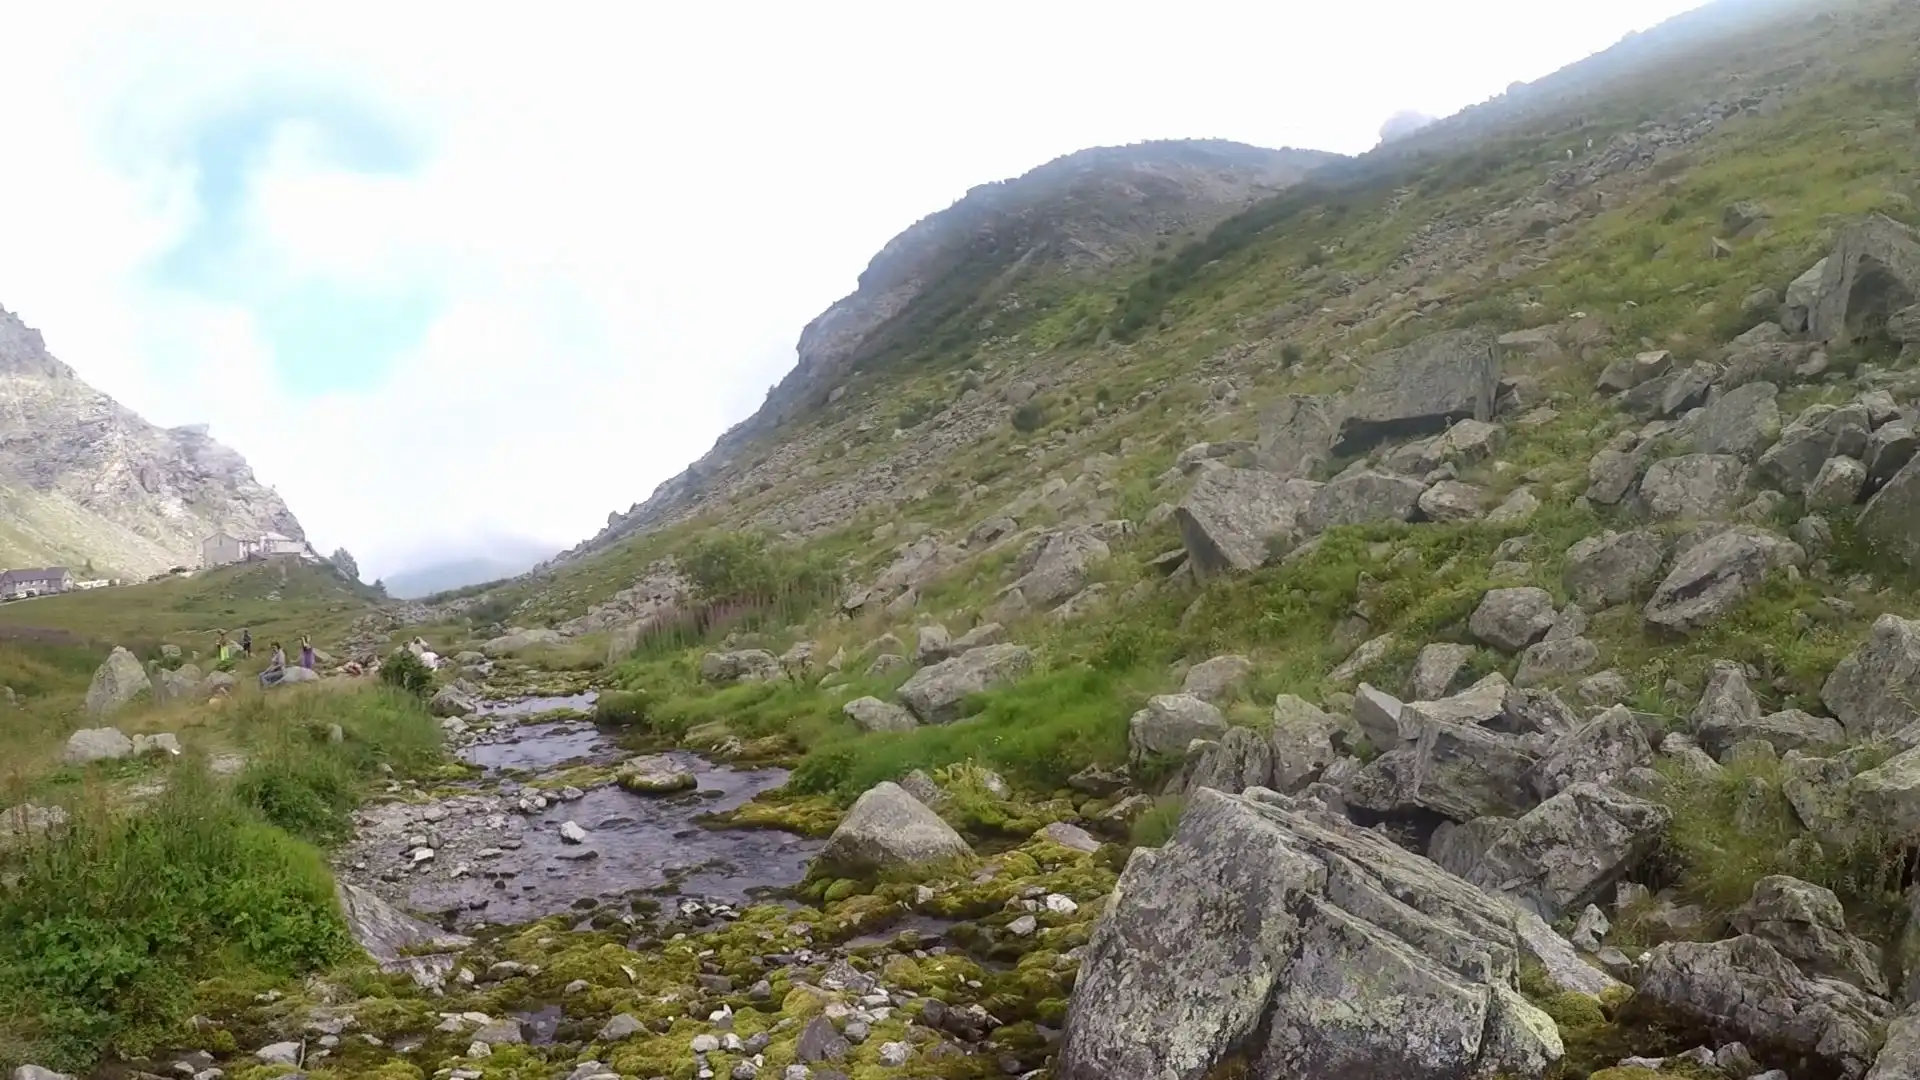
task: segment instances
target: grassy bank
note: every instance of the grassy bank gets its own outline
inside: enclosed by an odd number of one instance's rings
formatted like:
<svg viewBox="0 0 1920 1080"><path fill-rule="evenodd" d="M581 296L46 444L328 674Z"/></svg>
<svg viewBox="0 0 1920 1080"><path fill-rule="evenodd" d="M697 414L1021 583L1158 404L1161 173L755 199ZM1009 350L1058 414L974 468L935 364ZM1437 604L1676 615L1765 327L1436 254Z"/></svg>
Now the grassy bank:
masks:
<svg viewBox="0 0 1920 1080"><path fill-rule="evenodd" d="M83 1070L107 1055L128 1056L186 1042L188 1020L196 1011L196 987L204 978L288 978L339 963L354 953L336 906L323 848L347 837L352 809L385 764L401 775L426 771L440 760L438 726L414 698L379 686L242 696L195 740L184 757L148 766L142 781L159 782L159 794L128 802L113 783L123 767L99 767L56 787L73 818L64 835L0 852L0 870L12 884L0 892L0 1069L30 1062L65 1070ZM200 748L216 742L246 754L246 766L230 778L213 775Z"/></svg>

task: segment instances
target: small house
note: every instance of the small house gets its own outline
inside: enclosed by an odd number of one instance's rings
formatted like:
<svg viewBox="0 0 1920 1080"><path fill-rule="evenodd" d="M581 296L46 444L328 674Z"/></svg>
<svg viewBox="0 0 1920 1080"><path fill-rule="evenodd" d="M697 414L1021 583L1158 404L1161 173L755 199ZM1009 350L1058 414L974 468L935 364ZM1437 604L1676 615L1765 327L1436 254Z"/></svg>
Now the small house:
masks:
<svg viewBox="0 0 1920 1080"><path fill-rule="evenodd" d="M202 564L206 569L244 561L252 555L254 543L241 538L232 531L223 529L202 540Z"/></svg>
<svg viewBox="0 0 1920 1080"><path fill-rule="evenodd" d="M64 566L0 571L0 600L12 600L67 592L74 587L74 577Z"/></svg>

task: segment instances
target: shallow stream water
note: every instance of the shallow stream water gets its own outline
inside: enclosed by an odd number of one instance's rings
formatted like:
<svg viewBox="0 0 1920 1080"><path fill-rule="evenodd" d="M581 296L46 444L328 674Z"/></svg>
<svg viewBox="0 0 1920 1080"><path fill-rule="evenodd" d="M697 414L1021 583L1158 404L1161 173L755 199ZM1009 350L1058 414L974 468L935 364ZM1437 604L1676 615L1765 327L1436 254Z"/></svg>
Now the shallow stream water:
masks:
<svg viewBox="0 0 1920 1080"><path fill-rule="evenodd" d="M609 737L587 721L511 722L471 737L454 752L486 772L469 790L425 803L387 803L362 812L358 836L343 857L342 873L407 908L456 928L519 923L563 912L587 914L603 906L622 913L635 894L745 902L798 883L822 842L775 830L712 829L696 823L702 815L730 810L786 782L784 769L731 769L680 751L666 755L697 778L698 790L671 796L640 796L610 784L586 790L544 791L527 785L540 777L582 764L611 764L627 756ZM530 716L577 705L578 699L530 699L487 710L482 717ZM578 844L565 839L561 828L571 821L587 832Z"/></svg>

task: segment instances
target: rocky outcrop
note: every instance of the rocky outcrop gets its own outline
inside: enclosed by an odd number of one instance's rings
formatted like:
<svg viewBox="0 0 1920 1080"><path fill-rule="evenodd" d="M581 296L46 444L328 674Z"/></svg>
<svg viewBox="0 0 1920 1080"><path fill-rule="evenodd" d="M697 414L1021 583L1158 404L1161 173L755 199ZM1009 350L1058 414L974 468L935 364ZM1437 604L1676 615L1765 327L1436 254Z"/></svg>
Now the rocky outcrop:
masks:
<svg viewBox="0 0 1920 1080"><path fill-rule="evenodd" d="M1523 953L1513 909L1378 836L1269 791L1239 797L1204 790L1193 794L1171 845L1135 851L1086 950L1055 1070L1061 1080L1126 1080L1204 1077L1233 1054L1248 1066L1248 1076L1398 1076L1453 1080L1479 1076L1539 1077L1564 1053L1554 1023L1514 991L1516 958Z"/></svg>
<svg viewBox="0 0 1920 1080"><path fill-rule="evenodd" d="M80 380L71 368L49 355L39 332L26 326L19 317L0 308L0 453L0 518L9 525L0 541L0 566L93 563L99 572L141 578L178 566L199 567L202 539L223 527L247 536L272 531L299 540L305 533L275 491L258 482L243 457L211 438L203 425L166 429L153 425Z"/></svg>

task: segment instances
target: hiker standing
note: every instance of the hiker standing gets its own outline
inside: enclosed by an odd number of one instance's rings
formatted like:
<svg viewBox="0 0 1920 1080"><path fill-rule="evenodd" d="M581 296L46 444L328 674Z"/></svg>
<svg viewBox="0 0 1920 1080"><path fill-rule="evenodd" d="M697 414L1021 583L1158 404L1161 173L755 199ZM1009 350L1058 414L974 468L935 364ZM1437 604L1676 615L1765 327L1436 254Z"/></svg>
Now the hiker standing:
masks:
<svg viewBox="0 0 1920 1080"><path fill-rule="evenodd" d="M252 641L250 629L243 629L240 644L242 652L247 658L251 658L252 652Z"/></svg>
<svg viewBox="0 0 1920 1080"><path fill-rule="evenodd" d="M311 644L309 636L303 635L301 645L300 666L310 671L314 670L315 660L315 651Z"/></svg>
<svg viewBox="0 0 1920 1080"><path fill-rule="evenodd" d="M261 687L265 688L279 683L285 678L286 660L285 654L279 642L273 642L268 666L261 674L259 678Z"/></svg>
<svg viewBox="0 0 1920 1080"><path fill-rule="evenodd" d="M228 657L230 646L227 637L227 633L224 629L216 630L216 656L218 662L225 662Z"/></svg>

